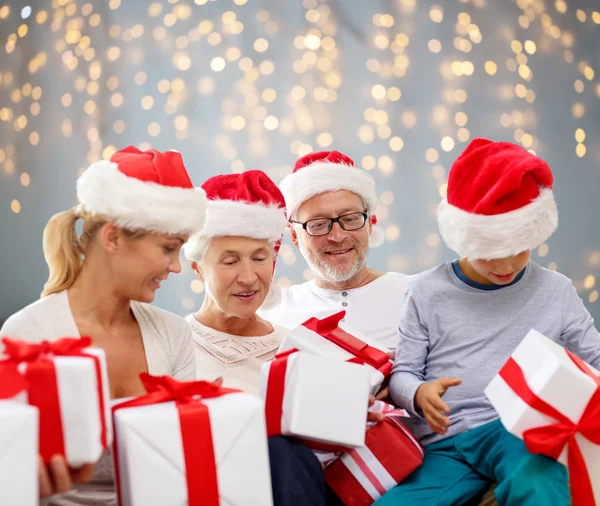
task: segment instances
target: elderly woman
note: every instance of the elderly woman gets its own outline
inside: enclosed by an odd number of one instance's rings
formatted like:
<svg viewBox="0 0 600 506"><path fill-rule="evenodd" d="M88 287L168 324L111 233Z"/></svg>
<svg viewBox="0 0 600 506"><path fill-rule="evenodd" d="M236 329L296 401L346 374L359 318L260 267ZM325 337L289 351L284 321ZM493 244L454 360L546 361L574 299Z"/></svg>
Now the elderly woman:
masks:
<svg viewBox="0 0 600 506"><path fill-rule="evenodd" d="M199 311L186 317L193 333L197 369L202 377L222 377L224 386L243 389L248 392L258 394L260 365L274 356L286 332L283 328L273 326L256 315L256 311L268 294L273 276L276 255L286 224L284 199L277 187L264 172L255 170L237 174L224 175L211 178L202 186L208 197L206 224L200 235L193 236L183 250L198 278L205 284L205 298ZM269 445L274 501L276 506L299 505L325 505L325 488L320 463L310 450L295 440L281 437L269 438Z"/></svg>
<svg viewBox="0 0 600 506"><path fill-rule="evenodd" d="M200 309L186 318L193 331L197 371L204 377L222 377L224 386L242 389L258 395L260 366L274 356L286 331L258 317L256 311L264 301L271 287L277 253L286 224L285 202L277 186L261 171L254 170L239 174L222 175L211 178L202 186L208 197L206 223L200 235L193 236L184 248L186 257L199 278L205 284L205 297ZM277 437L269 439L274 500L276 505L319 506L326 502L323 474L317 458L302 444L291 438ZM371 414L374 420L379 419L380 414Z"/></svg>
<svg viewBox="0 0 600 506"><path fill-rule="evenodd" d="M150 150L145 152L130 147L114 154L109 161L98 162L89 167L77 182L77 192L81 205L53 216L44 230L43 251L50 271L40 299L10 317L0 331L0 335L35 342L82 335L92 336L93 345L106 352L111 399L135 396L146 393L138 377L141 371L156 375L169 375L179 380L194 380L195 369L190 328L182 318L151 305L156 291L169 274L181 272L179 253L188 236L202 227L206 200L203 192L194 189L179 153ZM70 472L62 455L54 456L47 467L40 465L40 496L49 498L51 506L100 505L116 504L111 458L106 451L97 466L91 484L78 484L67 494L74 481L88 481L94 466ZM76 223L82 221L82 235L76 233Z"/></svg>

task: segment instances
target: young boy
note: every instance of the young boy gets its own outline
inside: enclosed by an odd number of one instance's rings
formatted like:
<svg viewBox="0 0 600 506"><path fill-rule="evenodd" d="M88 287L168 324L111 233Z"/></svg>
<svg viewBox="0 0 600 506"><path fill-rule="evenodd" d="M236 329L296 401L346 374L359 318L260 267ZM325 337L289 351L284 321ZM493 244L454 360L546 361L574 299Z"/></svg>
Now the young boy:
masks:
<svg viewBox="0 0 600 506"><path fill-rule="evenodd" d="M498 483L494 493L499 505L568 505L570 501L567 468L547 457L528 453L523 442L504 430L496 412L484 394L484 389L530 329L534 328L567 348L595 367L600 368L600 334L568 278L530 261L530 252L549 238L557 227L558 217L552 190L553 177L549 167L543 160L514 144L475 139L455 162L449 174L447 198L439 205L438 220L441 235L448 246L461 256L460 260L438 266L413 278L409 283L400 324L400 337L390 384L391 395L396 404L411 411L416 418L415 432L427 449L423 465L405 481L386 494L376 505L450 505L465 504L481 495L494 482Z"/></svg>

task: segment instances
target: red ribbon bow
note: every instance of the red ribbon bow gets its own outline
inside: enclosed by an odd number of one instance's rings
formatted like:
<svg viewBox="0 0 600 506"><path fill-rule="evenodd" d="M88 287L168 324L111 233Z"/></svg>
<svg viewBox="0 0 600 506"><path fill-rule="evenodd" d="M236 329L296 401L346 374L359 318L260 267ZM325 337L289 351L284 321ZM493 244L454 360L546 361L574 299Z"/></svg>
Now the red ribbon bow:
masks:
<svg viewBox="0 0 600 506"><path fill-rule="evenodd" d="M358 363L365 363L378 370L386 377L390 374L392 366L389 355L383 351L371 346L340 328L339 323L345 315L345 310L320 320L316 318L311 318L304 323L302 325L342 348L356 357L350 361Z"/></svg>
<svg viewBox="0 0 600 506"><path fill-rule="evenodd" d="M512 390L531 407L543 414L556 420L555 424L529 429L523 432L523 438L528 449L531 453L542 454L557 460L564 448L568 448L568 464L572 501L574 506L590 506L595 504L593 488L585 460L575 437L577 432L596 445L600 445L600 378L595 376L587 364L569 351L564 350L579 369L594 380L598 387L588 404L583 414L577 423L573 422L562 413L537 396L530 388L526 381L523 371L514 359L510 358L500 371L500 375Z"/></svg>
<svg viewBox="0 0 600 506"><path fill-rule="evenodd" d="M104 449L107 445L107 434L106 419L104 409L105 403L100 361L97 355L89 354L82 351L90 346L93 341L88 336L79 338L65 338L54 341L43 341L39 343L32 343L6 337L2 338L5 347L4 353L8 358L2 361L0 365L16 368L19 363L27 362L26 374L28 399L30 405L38 407L39 411L40 441L40 454L46 463L54 454L65 455L65 446L55 365L52 359L57 356L64 356L83 357L92 359L96 370L99 411L101 418L101 444Z"/></svg>
<svg viewBox="0 0 600 506"><path fill-rule="evenodd" d="M213 398L241 391L235 389L223 388L211 382L201 381L180 382L168 376L152 376L147 373L141 373L140 378L148 394L117 405L113 407L113 418L116 411L126 408L136 407L174 401L178 411L182 438L189 506L216 506L220 505L217 473L208 407L198 401L203 398ZM117 440L115 435L114 456L118 497L122 505Z"/></svg>
<svg viewBox="0 0 600 506"><path fill-rule="evenodd" d="M90 347L92 342L91 338L86 336L79 338L64 338L54 341L43 341L39 343L32 343L6 337L1 340L5 346L5 353L12 362L32 362L41 357L45 357L50 355L59 356L66 356L83 355L82 351L86 348Z"/></svg>

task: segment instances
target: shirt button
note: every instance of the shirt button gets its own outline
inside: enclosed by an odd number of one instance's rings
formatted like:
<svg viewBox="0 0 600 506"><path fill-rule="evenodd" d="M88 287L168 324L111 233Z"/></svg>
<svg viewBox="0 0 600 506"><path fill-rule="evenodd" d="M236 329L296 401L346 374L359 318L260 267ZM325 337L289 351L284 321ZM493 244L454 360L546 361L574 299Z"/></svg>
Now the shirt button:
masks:
<svg viewBox="0 0 600 506"><path fill-rule="evenodd" d="M347 305L348 307L348 303L346 302L342 302L342 306L346 307Z"/></svg>
<svg viewBox="0 0 600 506"><path fill-rule="evenodd" d="M344 297L348 295L346 291L344 291L340 294L342 294L343 297L344 295Z"/></svg>

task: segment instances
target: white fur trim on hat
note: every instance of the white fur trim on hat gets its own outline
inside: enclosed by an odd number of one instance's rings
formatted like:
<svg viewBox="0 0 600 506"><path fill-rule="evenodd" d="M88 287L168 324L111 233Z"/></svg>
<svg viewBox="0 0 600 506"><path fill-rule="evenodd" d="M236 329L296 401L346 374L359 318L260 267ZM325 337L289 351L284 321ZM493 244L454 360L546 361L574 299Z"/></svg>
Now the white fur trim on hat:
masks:
<svg viewBox="0 0 600 506"><path fill-rule="evenodd" d="M385 233L380 224L373 224L372 227L371 233L369 237L369 247L378 247L382 245L385 240Z"/></svg>
<svg viewBox="0 0 600 506"><path fill-rule="evenodd" d="M266 205L262 203L250 203L242 201L222 200L207 200L207 216L205 226L199 234L212 237L219 236L237 236L276 241L280 239L287 224L285 213L285 208L274 205Z"/></svg>
<svg viewBox="0 0 600 506"><path fill-rule="evenodd" d="M375 183L372 176L354 166L325 162L316 162L285 177L281 182L279 186L285 198L288 215L290 219L304 202L316 195L332 191L346 190L357 194L363 199L370 214L374 214L377 206L377 197L375 189Z"/></svg>
<svg viewBox="0 0 600 506"><path fill-rule="evenodd" d="M274 243L282 237L287 223L285 208L274 205L267 205L260 203L249 203L241 201L221 200L208 200L205 225L201 232L192 237L185 246L185 255L188 260L196 260L201 252L196 250L202 249L206 238L221 236L228 236L247 237L257 239L265 239Z"/></svg>
<svg viewBox="0 0 600 506"><path fill-rule="evenodd" d="M77 181L77 194L84 211L105 216L119 227L131 230L146 230L159 233L174 234L191 234L203 229L206 205L205 191L200 188L190 188L170 187L151 182L146 182L126 175L119 170L117 164L107 161L100 161L91 165Z"/></svg>
<svg viewBox="0 0 600 506"><path fill-rule="evenodd" d="M485 215L468 213L448 203L445 199L439 204L437 215L440 234L448 247L460 255L472 259L488 260L509 257L534 248L546 241L558 227L558 213L552 189L545 188L540 191L539 196L529 204L519 209L498 215Z"/></svg>

